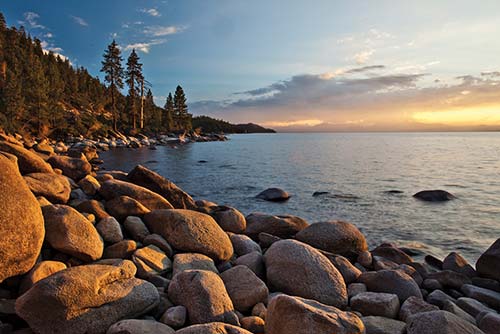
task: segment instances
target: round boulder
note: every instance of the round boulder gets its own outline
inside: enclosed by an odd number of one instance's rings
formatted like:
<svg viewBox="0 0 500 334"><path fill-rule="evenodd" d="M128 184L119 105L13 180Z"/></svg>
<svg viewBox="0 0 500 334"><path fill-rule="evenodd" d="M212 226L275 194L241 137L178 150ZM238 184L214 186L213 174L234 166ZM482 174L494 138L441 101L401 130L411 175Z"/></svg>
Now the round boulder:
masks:
<svg viewBox="0 0 500 334"><path fill-rule="evenodd" d="M279 188L268 188L257 195L256 197L267 201L278 202L282 202L287 200L291 197L290 196L287 192Z"/></svg>
<svg viewBox="0 0 500 334"><path fill-rule="evenodd" d="M481 330L467 321L449 312L440 310L438 311L434 311L419 313L411 317L407 325L407 333L412 334L484 334Z"/></svg>
<svg viewBox="0 0 500 334"><path fill-rule="evenodd" d="M375 272L365 272L360 275L357 282L364 283L367 287L368 291L379 292L392 293L398 296L400 303L403 303L408 297L415 296L422 299L422 294L419 287L413 279L408 275L398 270L382 270Z"/></svg>
<svg viewBox="0 0 500 334"><path fill-rule="evenodd" d="M66 156L52 156L47 160L50 165L54 168L61 169L64 175L69 177L76 181L78 181L88 175L92 172L92 168L91 164L87 161L79 158L74 158Z"/></svg>
<svg viewBox="0 0 500 334"><path fill-rule="evenodd" d="M70 197L71 187L68 179L64 176L53 173L33 173L23 176L28 186L35 196L42 196L49 200L51 203L62 204L67 203Z"/></svg>
<svg viewBox="0 0 500 334"><path fill-rule="evenodd" d="M448 201L456 198L455 196L448 192L443 190L423 190L413 195L413 197L423 201L434 202L439 202Z"/></svg>
<svg viewBox="0 0 500 334"><path fill-rule="evenodd" d="M259 237L259 233L263 232L275 236L282 238L289 238L310 225L302 218L290 215L281 215L277 216L260 213L252 213L246 217L247 228L246 226L245 234L257 241Z"/></svg>

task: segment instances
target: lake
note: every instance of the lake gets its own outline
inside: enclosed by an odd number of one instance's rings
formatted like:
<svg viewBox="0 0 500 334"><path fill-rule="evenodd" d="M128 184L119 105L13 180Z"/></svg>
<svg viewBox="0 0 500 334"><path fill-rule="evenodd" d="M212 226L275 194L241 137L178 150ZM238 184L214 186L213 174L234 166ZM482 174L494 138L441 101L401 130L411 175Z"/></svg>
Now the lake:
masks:
<svg viewBox="0 0 500 334"><path fill-rule="evenodd" d="M321 221L342 220L351 222L359 227L372 247L384 241L389 241L441 257L445 256L451 251L457 251L473 262L495 240L500 237L500 133L486 133L346 133L258 134L232 135L228 142L211 142L182 145L174 148L163 146L154 151L147 148L135 149L117 149L102 153L104 168L128 171L138 164L142 164L168 178L197 199L206 199L222 205L232 206L246 214L257 212L298 215L312 223ZM458 198L444 203L421 202L411 196L423 189L442 189L450 192ZM293 195L286 203L267 202L254 198L259 192L270 187L279 187ZM316 191L329 192L321 196L311 196ZM403 193L387 193L395 189Z"/></svg>

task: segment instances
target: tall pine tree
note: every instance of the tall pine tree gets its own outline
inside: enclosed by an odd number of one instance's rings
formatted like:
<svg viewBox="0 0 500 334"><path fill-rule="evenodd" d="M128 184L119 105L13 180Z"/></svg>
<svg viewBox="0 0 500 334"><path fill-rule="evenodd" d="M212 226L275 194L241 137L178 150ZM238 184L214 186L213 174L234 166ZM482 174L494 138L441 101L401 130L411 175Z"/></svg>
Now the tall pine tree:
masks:
<svg viewBox="0 0 500 334"><path fill-rule="evenodd" d="M113 127L116 132L118 129L118 114L116 106L116 96L119 92L118 89L123 89L123 80L124 72L123 68L121 64L122 61L121 52L115 40L113 40L111 44L108 45L108 47L103 56L102 67L100 71L105 73L105 82L109 83L109 87L111 94L111 104L113 116Z"/></svg>
<svg viewBox="0 0 500 334"><path fill-rule="evenodd" d="M163 125L166 129L170 131L174 130L174 122L173 118L174 112L174 103L173 98L171 93L169 93L164 107L165 111L164 123Z"/></svg>
<svg viewBox="0 0 500 334"><path fill-rule="evenodd" d="M142 69L142 64L138 61L140 60L134 48L127 60L126 81L129 88L128 93L128 109L131 115L133 129L135 130L137 125L137 110L136 103L137 97L140 93L140 89L142 82L143 78Z"/></svg>
<svg viewBox="0 0 500 334"><path fill-rule="evenodd" d="M175 92L174 99L174 121L178 129L189 130L192 128L191 123L191 116L188 112L187 102L184 91L180 85L178 85Z"/></svg>

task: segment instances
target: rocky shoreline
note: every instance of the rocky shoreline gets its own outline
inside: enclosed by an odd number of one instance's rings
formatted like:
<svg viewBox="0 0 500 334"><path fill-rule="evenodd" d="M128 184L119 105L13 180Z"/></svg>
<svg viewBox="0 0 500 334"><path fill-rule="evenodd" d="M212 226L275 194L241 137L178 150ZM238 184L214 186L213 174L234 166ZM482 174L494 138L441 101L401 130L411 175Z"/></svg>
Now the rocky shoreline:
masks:
<svg viewBox="0 0 500 334"><path fill-rule="evenodd" d="M288 215L278 216L256 213L245 216L235 208L202 200L196 201L170 181L141 165L130 171L99 171L98 151L118 146L131 147L150 146L151 138L118 138L95 141L80 139L71 144L43 141L36 143L21 142L20 138L0 135L0 333L82 333L133 334L146 333L213 334L364 333L371 334L500 333L500 239L481 255L474 267L457 253L451 253L443 261L428 255L423 262L416 262L407 251L392 244L382 244L369 251L365 237L353 224L335 221L310 224L300 217ZM288 195L273 189L259 196L269 200L282 200ZM154 139L153 144L170 144L168 140Z"/></svg>

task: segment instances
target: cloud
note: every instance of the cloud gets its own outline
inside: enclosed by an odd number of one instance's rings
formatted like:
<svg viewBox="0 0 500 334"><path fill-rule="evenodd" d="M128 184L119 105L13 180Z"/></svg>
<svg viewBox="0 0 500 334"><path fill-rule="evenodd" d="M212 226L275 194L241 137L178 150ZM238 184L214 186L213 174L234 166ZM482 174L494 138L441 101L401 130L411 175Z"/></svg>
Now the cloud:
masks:
<svg viewBox="0 0 500 334"><path fill-rule="evenodd" d="M368 71L381 70L385 69L387 67L383 65L372 65L370 66L366 66L358 68L351 69L346 71L345 73L347 74L358 73L363 73Z"/></svg>
<svg viewBox="0 0 500 334"><path fill-rule="evenodd" d="M147 35L153 36L155 37L159 37L176 34L181 32L186 29L184 28L186 27L176 26L148 26L142 31Z"/></svg>
<svg viewBox="0 0 500 334"><path fill-rule="evenodd" d="M366 64L364 63L368 62L371 57L375 52L375 50L371 49L373 50L367 50L357 53L353 56L353 60L359 65Z"/></svg>
<svg viewBox="0 0 500 334"><path fill-rule="evenodd" d="M159 45L164 43L167 41L163 39L156 39L158 40L153 40L148 42L144 42L134 43L126 45L124 49L126 50L130 50L135 49L141 51L145 53L149 53L151 46L155 45Z"/></svg>
<svg viewBox="0 0 500 334"><path fill-rule="evenodd" d="M42 50L44 53L45 54L49 54L47 53L52 52L55 56L59 56L62 60L68 60L70 59L66 56L62 54L63 50L62 48L54 46L53 44L44 40L42 41L41 42Z"/></svg>
<svg viewBox="0 0 500 334"><path fill-rule="evenodd" d="M156 17L160 17L161 15L161 13L155 8L144 8L139 10L141 11L139 12L145 13L151 16Z"/></svg>
<svg viewBox="0 0 500 334"><path fill-rule="evenodd" d="M20 24L29 26L28 27L28 28L37 29L46 29L46 27L45 26L38 23L38 19L40 18L40 15L34 12L26 12L23 14L24 20L25 21L18 21Z"/></svg>
<svg viewBox="0 0 500 334"><path fill-rule="evenodd" d="M70 15L71 18L78 24L82 26L88 26L88 24L83 18L76 16Z"/></svg>

